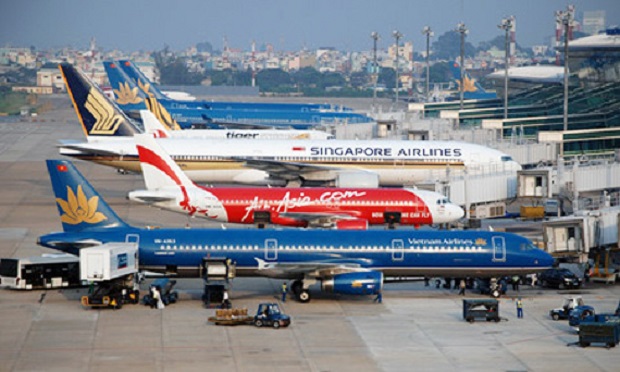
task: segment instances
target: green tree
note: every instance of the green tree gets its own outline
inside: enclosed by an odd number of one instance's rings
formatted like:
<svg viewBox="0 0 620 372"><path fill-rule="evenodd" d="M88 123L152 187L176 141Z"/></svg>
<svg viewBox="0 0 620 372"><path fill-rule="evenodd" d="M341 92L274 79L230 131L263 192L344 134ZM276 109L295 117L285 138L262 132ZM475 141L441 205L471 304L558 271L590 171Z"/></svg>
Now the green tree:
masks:
<svg viewBox="0 0 620 372"><path fill-rule="evenodd" d="M394 89L395 85L396 74L394 69L392 68L382 68L379 73L378 78L378 84L383 84L388 89Z"/></svg>
<svg viewBox="0 0 620 372"><path fill-rule="evenodd" d="M266 92L281 92L292 91L294 86L294 82L289 73L280 69L267 69L258 72L256 78L257 84L260 90Z"/></svg>
<svg viewBox="0 0 620 372"><path fill-rule="evenodd" d="M438 37L436 41L432 43L432 52L431 57L442 60L455 60L460 57L460 43L461 37L458 32L451 30ZM465 57L470 57L474 55L476 51L475 47L465 39L464 48L464 53Z"/></svg>

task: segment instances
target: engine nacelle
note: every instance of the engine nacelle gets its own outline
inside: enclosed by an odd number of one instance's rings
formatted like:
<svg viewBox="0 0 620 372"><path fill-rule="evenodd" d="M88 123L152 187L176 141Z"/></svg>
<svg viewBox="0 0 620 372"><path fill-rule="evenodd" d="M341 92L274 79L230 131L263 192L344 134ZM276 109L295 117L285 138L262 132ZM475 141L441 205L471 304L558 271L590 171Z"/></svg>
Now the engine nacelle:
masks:
<svg viewBox="0 0 620 372"><path fill-rule="evenodd" d="M357 295L372 295L376 294L381 290L383 282L383 274L378 271L370 271L364 272L346 273L337 275L332 278L323 280L321 286L322 290L326 292Z"/></svg>

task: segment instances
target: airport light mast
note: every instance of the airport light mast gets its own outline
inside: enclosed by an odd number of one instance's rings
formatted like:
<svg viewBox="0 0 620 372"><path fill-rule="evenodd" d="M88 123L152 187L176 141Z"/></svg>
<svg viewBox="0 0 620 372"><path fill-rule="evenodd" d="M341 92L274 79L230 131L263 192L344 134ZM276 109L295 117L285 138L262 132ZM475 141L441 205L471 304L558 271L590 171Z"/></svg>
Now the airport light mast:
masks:
<svg viewBox="0 0 620 372"><path fill-rule="evenodd" d="M372 77L374 85L373 90L373 99L372 104L374 108L376 100L377 92L378 71L377 60L377 43L380 38L379 34L377 32L373 32L371 33L371 37L373 40L373 58L372 73Z"/></svg>
<svg viewBox="0 0 620 372"><path fill-rule="evenodd" d="M468 30L463 22L457 24L456 32L460 33L460 85L459 89L460 93L460 110L464 109L463 108L464 90L464 50L465 36L468 32Z"/></svg>
<svg viewBox="0 0 620 372"><path fill-rule="evenodd" d="M425 26L422 31L422 34L426 35L426 102L429 102L430 92L430 64L429 60L430 56L430 37L434 36L434 34L430 27L431 26Z"/></svg>
<svg viewBox="0 0 620 372"><path fill-rule="evenodd" d="M568 50L568 43L570 38L569 36L570 30L573 25L574 15L574 7L569 6L567 11L560 11L556 12L556 21L562 24L564 28L564 93L563 116L563 130L566 131L568 130L568 79L569 75L568 64L569 59ZM563 145L561 145L561 149L563 149Z"/></svg>
<svg viewBox="0 0 620 372"><path fill-rule="evenodd" d="M504 119L507 119L508 115L508 79L509 57L509 35L512 30L513 26L513 17L509 17L502 19L501 23L497 27L505 31L505 63L504 86Z"/></svg>
<svg viewBox="0 0 620 372"><path fill-rule="evenodd" d="M395 62L395 73L396 77L395 84L396 82L395 91L395 103L398 104L398 100L399 90L398 86L399 84L399 39L403 37L403 34L396 30L392 31L396 42L396 46L395 55L396 53Z"/></svg>

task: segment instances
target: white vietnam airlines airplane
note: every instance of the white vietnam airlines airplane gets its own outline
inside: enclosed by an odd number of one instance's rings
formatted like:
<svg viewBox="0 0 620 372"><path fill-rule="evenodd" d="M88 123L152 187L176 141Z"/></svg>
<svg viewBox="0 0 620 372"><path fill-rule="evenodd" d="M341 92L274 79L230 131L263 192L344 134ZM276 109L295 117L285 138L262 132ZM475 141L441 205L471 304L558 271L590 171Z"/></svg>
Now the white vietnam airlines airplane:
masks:
<svg viewBox="0 0 620 372"><path fill-rule="evenodd" d="M449 170L453 172L465 169L490 168L495 170L516 171L522 168L510 156L497 150L474 144L444 141L324 140L272 140L234 139L226 140L194 138L162 138L159 143L193 181L209 183L235 183L259 185L273 185L342 186L365 187L413 185L423 181L441 179ZM88 84L88 80L69 65L64 64L60 66L88 142L64 141L60 144L60 154L113 167L125 171L141 172L138 154L132 135L141 132L121 110L96 87ZM91 140L90 136L95 136L98 140Z"/></svg>
<svg viewBox="0 0 620 372"><path fill-rule="evenodd" d="M194 184L149 134L137 134L135 138L147 190L129 192L129 199L164 209L217 221L249 224L261 222L288 226L335 227L339 229L364 229L369 224L397 223L418 226L424 224L440 224L456 221L465 215L463 209L449 202L445 196L434 192L414 189L334 188L256 188L248 187L226 188L206 188Z"/></svg>

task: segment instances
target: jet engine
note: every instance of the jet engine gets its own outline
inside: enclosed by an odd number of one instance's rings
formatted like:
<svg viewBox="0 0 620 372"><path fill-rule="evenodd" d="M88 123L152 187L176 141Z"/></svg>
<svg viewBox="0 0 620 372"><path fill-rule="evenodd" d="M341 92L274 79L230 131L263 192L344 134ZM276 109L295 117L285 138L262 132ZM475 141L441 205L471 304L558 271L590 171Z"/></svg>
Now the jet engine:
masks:
<svg viewBox="0 0 620 372"><path fill-rule="evenodd" d="M321 286L322 290L326 292L357 295L373 295L378 293L382 287L383 281L383 273L376 271L367 271L365 272L357 272L340 274L328 279L323 280Z"/></svg>

